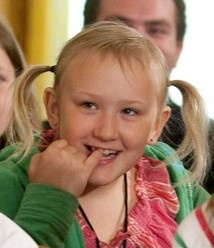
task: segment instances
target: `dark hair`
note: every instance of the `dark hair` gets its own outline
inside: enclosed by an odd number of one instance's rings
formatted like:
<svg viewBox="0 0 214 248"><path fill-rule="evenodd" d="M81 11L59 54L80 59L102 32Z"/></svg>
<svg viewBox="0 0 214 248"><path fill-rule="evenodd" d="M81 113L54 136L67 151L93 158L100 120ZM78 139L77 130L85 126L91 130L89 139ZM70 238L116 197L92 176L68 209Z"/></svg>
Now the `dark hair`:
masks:
<svg viewBox="0 0 214 248"><path fill-rule="evenodd" d="M16 77L20 75L23 70L26 66L26 64L23 53L17 40L11 28L7 22L4 19L0 18L0 47L5 51L11 62L14 68Z"/></svg>
<svg viewBox="0 0 214 248"><path fill-rule="evenodd" d="M183 0L173 0L176 6L177 18L177 40L183 40L184 38L184 37L186 30L186 8L185 4Z"/></svg>
<svg viewBox="0 0 214 248"><path fill-rule="evenodd" d="M177 16L177 40L183 40L186 30L186 16L185 11L186 9L185 4L183 0L173 0L175 4L176 8ZM83 17L84 15L84 26L94 23L96 20L98 15L100 3L101 0L86 0L84 8Z"/></svg>

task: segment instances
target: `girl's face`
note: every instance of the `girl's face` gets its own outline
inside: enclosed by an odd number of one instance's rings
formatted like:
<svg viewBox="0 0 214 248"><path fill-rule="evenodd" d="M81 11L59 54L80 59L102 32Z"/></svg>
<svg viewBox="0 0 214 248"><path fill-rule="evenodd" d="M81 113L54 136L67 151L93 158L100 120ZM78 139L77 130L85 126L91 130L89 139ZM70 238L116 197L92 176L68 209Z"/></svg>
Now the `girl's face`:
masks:
<svg viewBox="0 0 214 248"><path fill-rule="evenodd" d="M15 73L14 68L10 60L7 55L1 47L0 48L0 136L4 132L9 122L10 116L11 116L12 100L12 91L10 87L15 78Z"/></svg>
<svg viewBox="0 0 214 248"><path fill-rule="evenodd" d="M77 148L84 153L89 154L94 150L99 148L103 150L103 158L90 177L89 182L94 185L104 185L111 182L129 170L135 165L142 155L146 144L152 143L156 141L162 129L170 114L170 109L166 107L160 110L158 103L157 87L148 74L142 70L142 66L134 60L129 64L125 63L123 69L118 62L113 56L108 56L104 59L95 56L85 62L83 58L77 58L70 62L62 76L59 88L57 90L60 94L58 100L54 91L46 91L47 109L49 120L52 126L58 129L59 137L67 140L69 144Z"/></svg>

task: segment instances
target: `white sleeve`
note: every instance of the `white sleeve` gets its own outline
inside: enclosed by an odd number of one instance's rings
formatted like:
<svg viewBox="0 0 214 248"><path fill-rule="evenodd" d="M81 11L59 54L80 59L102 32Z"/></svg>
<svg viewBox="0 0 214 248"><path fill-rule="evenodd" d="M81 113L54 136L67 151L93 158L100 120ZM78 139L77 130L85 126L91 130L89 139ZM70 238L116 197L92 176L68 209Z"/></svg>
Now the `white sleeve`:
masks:
<svg viewBox="0 0 214 248"><path fill-rule="evenodd" d="M22 229L17 225L10 219L4 215L0 213L0 247L3 248L15 248L13 247L20 248L38 248L38 246L30 236Z"/></svg>

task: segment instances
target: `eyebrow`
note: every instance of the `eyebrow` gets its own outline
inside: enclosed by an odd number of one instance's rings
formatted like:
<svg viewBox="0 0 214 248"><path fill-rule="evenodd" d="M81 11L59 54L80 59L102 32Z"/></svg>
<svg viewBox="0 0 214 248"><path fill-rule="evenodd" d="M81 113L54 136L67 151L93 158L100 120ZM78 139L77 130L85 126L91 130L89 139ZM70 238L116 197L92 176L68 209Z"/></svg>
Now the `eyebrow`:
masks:
<svg viewBox="0 0 214 248"><path fill-rule="evenodd" d="M131 99L129 100L121 100L119 101L123 104L128 104L126 105L133 104L143 104L145 105L146 103L144 99L139 100L137 99ZM80 94L81 97L87 96L90 97L95 98L93 97L100 99L98 98L102 98L102 96L100 96L95 93L80 91L77 93Z"/></svg>
<svg viewBox="0 0 214 248"><path fill-rule="evenodd" d="M163 19L160 19L156 20L146 20L144 21L146 25L157 26L163 26L170 27L170 24L166 21ZM112 21L116 20L121 21L125 23L130 23L134 22L132 20L122 16L116 15L111 15L113 16L109 16L104 20L110 20L108 21L112 20Z"/></svg>
<svg viewBox="0 0 214 248"><path fill-rule="evenodd" d="M130 19L128 19L122 16L116 15L112 15L105 18L106 21L121 21L126 23L130 22Z"/></svg>

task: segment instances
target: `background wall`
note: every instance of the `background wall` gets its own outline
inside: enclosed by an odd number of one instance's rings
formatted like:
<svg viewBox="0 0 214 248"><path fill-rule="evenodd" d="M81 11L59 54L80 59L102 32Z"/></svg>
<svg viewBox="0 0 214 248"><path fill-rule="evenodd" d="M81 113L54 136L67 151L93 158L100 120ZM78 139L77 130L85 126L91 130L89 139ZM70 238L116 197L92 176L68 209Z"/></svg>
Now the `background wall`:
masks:
<svg viewBox="0 0 214 248"><path fill-rule="evenodd" d="M68 4L69 0L0 0L0 14L6 18L10 24L23 50L28 64L40 64L51 65L55 64L59 52L68 38ZM46 118L46 117L43 105L43 94L44 88L52 85L53 79L53 74L49 73L45 73L39 77L36 83L36 87L41 105L41 112L43 117Z"/></svg>
<svg viewBox="0 0 214 248"><path fill-rule="evenodd" d="M184 47L176 68L172 71L171 78L174 79L180 79L188 81L194 84L200 91L203 97L207 107L207 111L210 117L214 118L214 94L212 91L212 87L214 84L213 70L214 65L213 61L214 57L214 31L213 27L214 21L214 0L185 0L187 11L186 10L187 18L187 31L184 42ZM69 8L70 12L69 19L69 37L71 37L81 30L83 21L82 13L85 0L69 1L70 6ZM174 98L179 104L180 97L177 91L172 89L171 92L173 100Z"/></svg>
<svg viewBox="0 0 214 248"><path fill-rule="evenodd" d="M172 78L183 79L188 81L194 84L199 90L203 97L206 104L208 113L210 117L214 118L214 94L212 90L214 84L213 69L214 65L213 61L214 57L214 31L213 27L214 21L214 0L186 0L187 12L187 31L184 42L184 47L176 68L172 71Z"/></svg>

